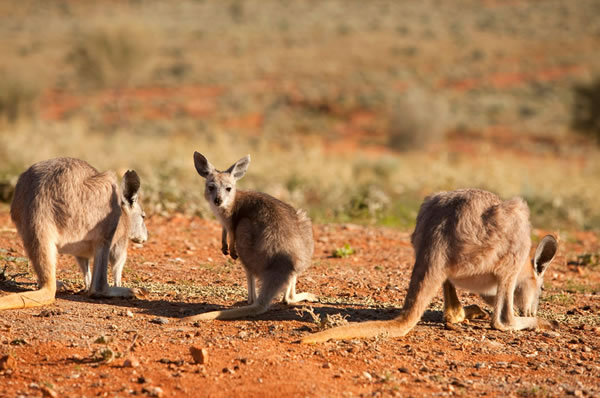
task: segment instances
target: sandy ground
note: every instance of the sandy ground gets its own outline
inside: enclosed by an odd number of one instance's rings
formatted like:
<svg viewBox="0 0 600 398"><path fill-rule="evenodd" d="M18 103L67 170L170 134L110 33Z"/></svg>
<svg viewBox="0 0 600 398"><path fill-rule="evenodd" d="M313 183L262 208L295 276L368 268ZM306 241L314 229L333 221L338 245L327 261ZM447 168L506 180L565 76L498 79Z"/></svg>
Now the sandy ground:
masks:
<svg viewBox="0 0 600 398"><path fill-rule="evenodd" d="M300 345L299 338L319 328L309 314L277 303L268 313L255 319L188 324L181 321L181 317L223 306L241 305L246 296L246 283L242 266L220 254L220 229L216 222L179 215L167 218L152 216L147 222L152 238L143 246L130 246L123 284L147 289L146 299L122 300L93 300L75 292L83 285L74 259L61 256L58 275L74 290L60 293L55 303L45 308L7 311L0 314L0 375L0 397L41 396L197 396L228 397L315 396L322 397L353 396L600 396L600 337L598 256L600 243L593 232L561 231L561 246L557 258L548 271L539 314L560 323L558 331L499 332L490 328L488 321L471 321L449 330L442 322L441 291L416 328L403 338L383 338ZM315 225L316 249L312 267L299 278L298 291L311 291L321 298L311 306L320 318L338 314L350 321L392 318L403 302L414 257L408 231L349 225ZM0 291L7 292L33 288L33 279L6 207L0 208ZM348 243L357 253L345 258L333 258L332 251ZM196 364L190 352L191 346L206 350L206 364ZM477 297L459 291L463 302L483 304ZM549 231L533 231L538 238Z"/></svg>

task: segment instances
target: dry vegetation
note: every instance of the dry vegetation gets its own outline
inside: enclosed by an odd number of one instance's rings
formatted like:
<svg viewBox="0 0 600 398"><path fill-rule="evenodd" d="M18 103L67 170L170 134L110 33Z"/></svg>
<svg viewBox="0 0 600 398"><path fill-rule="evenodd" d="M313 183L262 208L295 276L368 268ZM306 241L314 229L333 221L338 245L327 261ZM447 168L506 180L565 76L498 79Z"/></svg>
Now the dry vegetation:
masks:
<svg viewBox="0 0 600 398"><path fill-rule="evenodd" d="M598 1L554 1L482 6L479 1L461 1L460 6L436 2L368 2L194 1L111 4L80 2L46 3L42 10L31 2L0 5L5 22L0 28L0 88L0 184L3 200L8 200L17 175L34 161L55 156L77 156L102 169L137 168L143 176L145 199L153 212L186 211L208 215L190 162L193 149L209 153L222 167L249 152L254 159L243 187L264 190L307 209L320 220L358 220L410 227L423 196L437 190L476 185L506 196L523 195L533 208L534 222L547 228L567 225L585 228L596 228L600 220L597 177L600 167L598 152L571 132L576 96L600 73Z"/></svg>

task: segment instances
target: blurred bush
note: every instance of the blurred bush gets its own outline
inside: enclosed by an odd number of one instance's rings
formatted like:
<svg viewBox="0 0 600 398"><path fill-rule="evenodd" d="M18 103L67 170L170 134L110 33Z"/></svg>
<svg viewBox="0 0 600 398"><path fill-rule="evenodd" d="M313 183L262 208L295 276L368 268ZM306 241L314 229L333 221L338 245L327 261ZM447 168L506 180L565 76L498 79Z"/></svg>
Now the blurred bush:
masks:
<svg viewBox="0 0 600 398"><path fill-rule="evenodd" d="M388 144L391 148L402 151L417 149L422 149L434 141L442 139L448 129L449 119L449 105L443 98L435 96L422 89L414 88L406 91L395 100L389 113Z"/></svg>
<svg viewBox="0 0 600 398"><path fill-rule="evenodd" d="M576 86L574 89L574 103L572 113L572 127L581 132L589 135L595 138L600 145L600 77L593 82L589 84Z"/></svg>
<svg viewBox="0 0 600 398"><path fill-rule="evenodd" d="M32 78L15 72L0 71L0 120L11 123L26 116L30 117L36 112L36 108L35 104L39 96L40 90L38 82Z"/></svg>
<svg viewBox="0 0 600 398"><path fill-rule="evenodd" d="M108 25L99 25L82 34L75 41L67 59L74 67L83 84L98 88L104 88L108 87L115 88L131 85L144 80L149 70L149 65L155 51L155 39L152 32L140 25L131 24L116 26Z"/></svg>

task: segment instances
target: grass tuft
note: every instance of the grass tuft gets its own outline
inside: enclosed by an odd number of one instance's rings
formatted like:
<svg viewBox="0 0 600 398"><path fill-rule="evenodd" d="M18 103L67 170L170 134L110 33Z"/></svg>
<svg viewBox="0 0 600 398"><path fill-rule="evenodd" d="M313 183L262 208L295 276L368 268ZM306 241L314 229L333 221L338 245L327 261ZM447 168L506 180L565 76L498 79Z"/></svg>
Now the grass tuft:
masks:
<svg viewBox="0 0 600 398"><path fill-rule="evenodd" d="M83 84L96 88L112 87L127 87L136 82L143 80L154 51L154 37L149 30L140 25L129 24L121 26L104 24L93 28L85 32L75 41L67 59L74 67Z"/></svg>

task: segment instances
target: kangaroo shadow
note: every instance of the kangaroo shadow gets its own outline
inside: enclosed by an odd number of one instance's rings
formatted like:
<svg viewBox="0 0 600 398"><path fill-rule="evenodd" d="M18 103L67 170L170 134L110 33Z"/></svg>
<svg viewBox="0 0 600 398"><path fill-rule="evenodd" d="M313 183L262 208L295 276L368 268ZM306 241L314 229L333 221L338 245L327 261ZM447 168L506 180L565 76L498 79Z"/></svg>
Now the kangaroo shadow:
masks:
<svg viewBox="0 0 600 398"><path fill-rule="evenodd" d="M302 310L310 307L313 313L322 320L335 315L339 315L349 322L360 322L374 320L390 320L399 315L401 309L392 307L388 308L376 308L359 304L354 304L344 307L337 304L324 302L314 303L301 303L289 306L278 302L272 305L267 312L259 315L226 321L249 320L272 321L301 321L310 323L315 322L310 315ZM159 299L155 300L143 298L126 299L122 298L92 298L84 294L71 291L65 292L58 291L56 295L57 299L78 303L94 305L111 305L128 309L142 310L143 314L180 320L186 317L210 311L239 307L247 305L247 301L240 301L230 306L217 305L206 302L190 302ZM0 292L15 293L36 290L37 284L9 281L0 281ZM422 323L443 324L443 312L427 310L420 319Z"/></svg>
<svg viewBox="0 0 600 398"><path fill-rule="evenodd" d="M332 303L307 303L288 306L281 303L274 303L267 312L259 315L226 321L247 320L276 321L298 321L313 322L311 316L302 310L309 307L320 319L324 319L328 316L340 315L349 322L357 322L373 320L387 320L395 318L401 311L397 308L375 308L364 305L356 304L346 307L342 307ZM180 320L186 317L210 311L239 307L247 305L247 301L240 301L231 306L222 306L204 302L186 302L161 299L155 300L141 298L127 299L115 298L101 299L91 298L84 294L64 293L57 293L57 298L78 303L112 305L124 308L142 310L143 314ZM443 323L443 315L441 311L426 311L422 318L422 322Z"/></svg>

